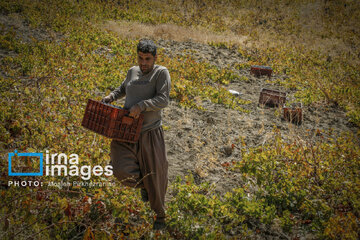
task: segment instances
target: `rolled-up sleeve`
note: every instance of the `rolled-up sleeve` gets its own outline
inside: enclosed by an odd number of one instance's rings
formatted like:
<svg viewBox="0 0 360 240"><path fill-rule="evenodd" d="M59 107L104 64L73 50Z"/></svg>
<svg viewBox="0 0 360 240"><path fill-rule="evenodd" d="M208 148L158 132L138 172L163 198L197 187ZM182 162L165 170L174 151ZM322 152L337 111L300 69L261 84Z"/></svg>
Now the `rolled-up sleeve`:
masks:
<svg viewBox="0 0 360 240"><path fill-rule="evenodd" d="M171 80L169 72L166 68L159 73L159 77L157 78L156 87L156 93L154 97L150 99L144 100L138 103L139 107L140 107L141 111L158 111L166 107L169 103L169 97L171 85Z"/></svg>

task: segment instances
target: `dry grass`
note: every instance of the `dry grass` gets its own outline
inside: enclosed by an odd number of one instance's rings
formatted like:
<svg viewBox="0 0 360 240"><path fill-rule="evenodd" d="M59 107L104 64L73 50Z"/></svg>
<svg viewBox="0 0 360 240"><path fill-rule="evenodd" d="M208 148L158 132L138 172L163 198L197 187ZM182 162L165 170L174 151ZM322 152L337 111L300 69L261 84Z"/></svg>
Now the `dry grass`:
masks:
<svg viewBox="0 0 360 240"><path fill-rule="evenodd" d="M226 25L230 26L239 33L252 36L245 43L248 48L256 47L262 49L271 47L278 48L285 47L289 48L298 46L302 46L308 50L315 50L333 57L346 55L347 60L359 64L360 52L360 37L359 39L360 28L358 22L359 18L357 14L360 10L360 6L355 7L344 4L333 3L325 1L301 1L288 4L279 2L278 4L271 3L271 1L264 1L262 8L258 10L254 7L245 9L236 9L235 14L239 18L227 18ZM241 16L246 16L243 20ZM250 24L243 24L247 22Z"/></svg>
<svg viewBox="0 0 360 240"><path fill-rule="evenodd" d="M106 30L110 30L125 38L136 39L147 37L154 39L163 39L179 41L193 41L203 43L213 42L218 43L224 42L237 45L241 47L253 48L254 47L262 49L272 47L276 48L285 46L289 47L302 45L306 49L319 50L323 53L330 56L338 56L346 53L351 60L357 62L359 53L358 37L348 38L343 35L341 31L345 31L348 37L351 32L355 33L360 32L358 24L355 24L355 19L351 18L347 19L344 13L333 13L344 20L337 26L333 26L329 25L328 14L326 12L327 7L323 2L319 1L310 2L305 1L288 5L282 3L275 11L273 5L267 2L263 4L260 10L254 6L246 8L241 8L235 7L230 10L223 6L219 6L219 14L222 15L227 31L219 33L211 30L210 26L207 28L199 26L190 27L186 26L181 26L171 23L154 25L136 22L120 21L116 21L112 20L104 22L101 27ZM178 12L186 17L188 14ZM338 11L349 11L347 8ZM227 9L230 12L222 12Z"/></svg>
<svg viewBox="0 0 360 240"><path fill-rule="evenodd" d="M186 41L190 40L202 43L215 42L225 42L249 48L256 47L262 49L272 47L285 47L289 48L301 46L309 50L320 50L323 54L331 56L342 56L346 54L346 59L358 64L360 55L360 32L359 21L360 5L353 1L334 1L312 0L292 1L288 0L280 1L265 0L261 1L224 1L223 5L216 1L187 1L155 0L145 6L149 9L152 15L156 16L162 13L171 13L179 17L176 24L171 23L152 25L138 22L116 21L108 21L103 23L102 27L115 32L124 37L135 39L146 37L154 39L169 39L177 41ZM221 29L226 31L216 32Z"/></svg>
<svg viewBox="0 0 360 240"><path fill-rule="evenodd" d="M120 36L132 39L136 39L140 38L147 37L154 39L163 39L179 41L193 41L202 43L215 42L227 42L241 46L243 46L245 41L247 40L247 36L240 36L232 32L216 33L211 31L204 28L199 28L179 26L174 24L162 24L156 25L144 24L136 22L118 21L108 21L102 24L103 29L112 31L116 33Z"/></svg>

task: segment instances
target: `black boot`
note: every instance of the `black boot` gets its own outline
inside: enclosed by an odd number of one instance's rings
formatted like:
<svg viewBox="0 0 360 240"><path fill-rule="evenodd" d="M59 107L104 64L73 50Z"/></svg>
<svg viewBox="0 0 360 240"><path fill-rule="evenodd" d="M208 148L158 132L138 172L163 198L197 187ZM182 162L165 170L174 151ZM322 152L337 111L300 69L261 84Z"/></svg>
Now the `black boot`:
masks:
<svg viewBox="0 0 360 240"><path fill-rule="evenodd" d="M153 230L162 230L166 228L165 218L157 218L154 223L153 226Z"/></svg>

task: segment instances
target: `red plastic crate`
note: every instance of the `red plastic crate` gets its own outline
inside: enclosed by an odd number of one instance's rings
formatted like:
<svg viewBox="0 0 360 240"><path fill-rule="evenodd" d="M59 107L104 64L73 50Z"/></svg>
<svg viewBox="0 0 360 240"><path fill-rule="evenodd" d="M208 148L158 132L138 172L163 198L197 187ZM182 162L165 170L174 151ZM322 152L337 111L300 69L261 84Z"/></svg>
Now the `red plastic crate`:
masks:
<svg viewBox="0 0 360 240"><path fill-rule="evenodd" d="M270 78L272 74L272 70L273 71L271 67L265 66L264 66L255 65L251 66L251 71L250 69L251 74L253 74L257 77L259 77L263 75L267 75Z"/></svg>
<svg viewBox="0 0 360 240"><path fill-rule="evenodd" d="M302 123L303 119L302 107L302 103L294 103L290 105L292 106L284 106L283 109L283 113L284 119L290 122L298 125Z"/></svg>
<svg viewBox="0 0 360 240"><path fill-rule="evenodd" d="M90 99L89 98L86 108L82 122L82 126L90 130L107 137L120 141L129 142L134 143L138 141L141 131L143 120L143 116L142 114L136 119L129 116L128 117L129 111L114 105L104 103Z"/></svg>
<svg viewBox="0 0 360 240"><path fill-rule="evenodd" d="M281 107L285 104L286 100L286 93L280 91L267 89L263 88L261 91L259 99L259 105L264 105L270 107Z"/></svg>

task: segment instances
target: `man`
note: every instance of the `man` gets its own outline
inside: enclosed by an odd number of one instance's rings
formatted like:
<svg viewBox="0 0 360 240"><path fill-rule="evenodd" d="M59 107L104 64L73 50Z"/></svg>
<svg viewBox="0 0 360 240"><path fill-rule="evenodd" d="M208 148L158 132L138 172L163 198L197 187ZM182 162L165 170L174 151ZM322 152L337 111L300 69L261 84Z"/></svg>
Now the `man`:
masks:
<svg viewBox="0 0 360 240"><path fill-rule="evenodd" d="M157 57L156 50L156 46L153 41L144 39L139 42L137 48L137 54L138 66L131 67L128 72L126 78L122 84L101 101L109 103L126 95L124 107L130 111L129 115L136 118L142 113L144 115L144 119L140 137L137 143L126 143L114 140L111 143L111 162L115 177L125 185L133 187L141 188L142 201L149 201L151 208L156 212L156 221L154 222L153 229L157 230L165 228L165 194L167 189L168 179L168 164L165 147L161 118L161 110L167 106L169 102L169 95L171 84L170 76L168 71L165 67L155 64Z"/></svg>

